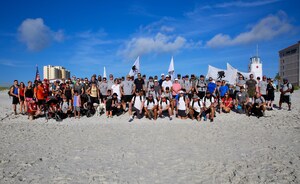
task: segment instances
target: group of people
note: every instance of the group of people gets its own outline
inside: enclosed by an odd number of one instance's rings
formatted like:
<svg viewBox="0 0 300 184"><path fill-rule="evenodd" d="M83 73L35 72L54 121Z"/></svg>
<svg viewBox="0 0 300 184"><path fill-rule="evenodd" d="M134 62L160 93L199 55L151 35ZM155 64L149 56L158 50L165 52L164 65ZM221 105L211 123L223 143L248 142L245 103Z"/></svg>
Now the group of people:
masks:
<svg viewBox="0 0 300 184"><path fill-rule="evenodd" d="M216 116L216 112L221 113L228 113L232 111L240 113L246 113L249 117L252 113L258 117L263 116L266 110L273 110L273 105L276 87L273 83L273 79L265 77L255 79L252 73L247 81L241 74L238 78L235 84L229 84L224 80L217 80L210 77L207 81L203 75L197 77L194 74L181 76L179 73L175 79L171 79L171 76L162 74L160 78L156 76L147 78L144 74L138 73L136 78L129 75L125 77L116 78L110 73L109 78L93 75L90 79L73 77L67 80L64 79L51 82L45 78L43 81L37 80L33 83L29 80L27 86L22 82L15 80L9 91L9 95L12 97L13 111L17 115L17 104L20 104L20 114L27 114L30 120L41 115L46 101L50 97L54 97L59 103L58 108L66 118L72 116L79 119L84 105L82 98L87 96L94 113L105 113L108 119L114 116L120 116L128 111L129 117L129 122L133 122L134 118L140 119L144 117L154 120L161 118L167 117L171 120L175 117L181 119L190 119L199 121L208 119L213 122ZM283 79L283 84L280 88L281 95L278 109L281 109L282 103L287 103L289 111L291 108L291 98L292 86L287 79Z"/></svg>

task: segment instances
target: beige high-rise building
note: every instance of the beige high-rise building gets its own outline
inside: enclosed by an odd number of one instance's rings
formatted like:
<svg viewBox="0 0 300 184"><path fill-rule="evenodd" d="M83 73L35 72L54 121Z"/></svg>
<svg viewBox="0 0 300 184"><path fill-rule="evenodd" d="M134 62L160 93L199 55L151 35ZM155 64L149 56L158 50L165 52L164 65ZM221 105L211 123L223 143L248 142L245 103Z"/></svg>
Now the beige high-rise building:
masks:
<svg viewBox="0 0 300 184"><path fill-rule="evenodd" d="M288 47L284 49L279 51L279 74L282 79L285 78L287 78L291 84L298 86L300 85L300 71L299 67L300 63L300 57L299 53L300 47L300 41L297 43Z"/></svg>
<svg viewBox="0 0 300 184"><path fill-rule="evenodd" d="M43 69L44 79L54 80L52 79L64 79L62 78L66 79L70 78L70 71L65 68L61 66L55 66L47 65L46 67L45 65Z"/></svg>

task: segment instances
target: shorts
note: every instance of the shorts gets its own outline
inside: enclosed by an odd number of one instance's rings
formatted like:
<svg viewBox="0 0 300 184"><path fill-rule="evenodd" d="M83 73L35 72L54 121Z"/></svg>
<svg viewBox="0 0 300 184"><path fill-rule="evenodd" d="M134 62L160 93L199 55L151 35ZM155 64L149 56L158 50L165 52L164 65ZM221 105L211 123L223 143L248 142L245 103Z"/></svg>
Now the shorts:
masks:
<svg viewBox="0 0 300 184"><path fill-rule="evenodd" d="M99 104L99 101L97 97L91 97L93 96L90 97L91 101L92 104L96 103Z"/></svg>
<svg viewBox="0 0 300 184"><path fill-rule="evenodd" d="M211 108L209 108L203 112L205 112L205 114L207 114L211 113Z"/></svg>
<svg viewBox="0 0 300 184"><path fill-rule="evenodd" d="M131 101L133 97L133 95L126 95L122 96L121 100L125 102L125 103L130 102L131 102Z"/></svg>
<svg viewBox="0 0 300 184"><path fill-rule="evenodd" d="M80 108L81 107L77 106L73 108L75 109L74 110L78 112L80 112Z"/></svg>
<svg viewBox="0 0 300 184"><path fill-rule="evenodd" d="M204 95L205 97L206 92L202 91L198 91L198 92L197 96L201 99L203 99Z"/></svg>
<svg viewBox="0 0 300 184"><path fill-rule="evenodd" d="M280 102L283 103L291 104L291 100L290 95L280 95Z"/></svg>
<svg viewBox="0 0 300 184"><path fill-rule="evenodd" d="M200 113L194 110L193 109L194 114L193 115L194 118L197 118L200 114Z"/></svg>
<svg viewBox="0 0 300 184"><path fill-rule="evenodd" d="M186 116L186 111L184 110L178 110L178 116L182 117L186 117L187 115Z"/></svg>
<svg viewBox="0 0 300 184"><path fill-rule="evenodd" d="M268 94L267 97L267 99L265 100L270 101L274 101L275 97L274 98L274 94Z"/></svg>
<svg viewBox="0 0 300 184"><path fill-rule="evenodd" d="M13 96L12 100L12 104L16 105L19 104L19 98L14 96Z"/></svg>
<svg viewBox="0 0 300 184"><path fill-rule="evenodd" d="M39 99L37 103L38 106L43 105L45 104L45 100L43 99Z"/></svg>
<svg viewBox="0 0 300 184"><path fill-rule="evenodd" d="M20 102L24 102L25 99L24 96L20 96Z"/></svg>
<svg viewBox="0 0 300 184"><path fill-rule="evenodd" d="M268 99L267 95L261 95L266 101Z"/></svg>

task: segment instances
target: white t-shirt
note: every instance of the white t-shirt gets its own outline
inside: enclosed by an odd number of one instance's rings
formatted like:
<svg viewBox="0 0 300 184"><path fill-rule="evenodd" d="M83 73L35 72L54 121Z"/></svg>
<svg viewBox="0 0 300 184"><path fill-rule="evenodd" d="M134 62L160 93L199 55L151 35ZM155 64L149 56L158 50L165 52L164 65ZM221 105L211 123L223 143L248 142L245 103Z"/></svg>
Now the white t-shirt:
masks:
<svg viewBox="0 0 300 184"><path fill-rule="evenodd" d="M164 102L160 100L158 103L158 104L164 112L164 110L167 110L167 106L170 105L170 101L168 100L165 101L167 102Z"/></svg>
<svg viewBox="0 0 300 184"><path fill-rule="evenodd" d="M149 102L149 104L147 99L144 103L144 107L146 107L148 109L153 109L154 106L157 105L157 100L155 99L153 99L153 102Z"/></svg>
<svg viewBox="0 0 300 184"><path fill-rule="evenodd" d="M166 87L169 87L170 91L172 86L173 85L171 80L167 81L165 80L164 82L163 80L162 87L164 90L165 92Z"/></svg>
<svg viewBox="0 0 300 184"><path fill-rule="evenodd" d="M115 93L117 93L118 97L116 97L120 100L121 99L120 86L119 84L115 85L117 84L113 84L111 88L112 90L112 94Z"/></svg>
<svg viewBox="0 0 300 184"><path fill-rule="evenodd" d="M134 105L133 103L132 106L140 110L142 110L141 107L144 101L144 97L142 96L134 96L132 99L132 104L134 101Z"/></svg>
<svg viewBox="0 0 300 184"><path fill-rule="evenodd" d="M186 110L186 104L184 98L185 97L179 97L178 102L178 110Z"/></svg>
<svg viewBox="0 0 300 184"><path fill-rule="evenodd" d="M191 109L192 108L199 113L200 113L201 109L203 106L202 101L201 100L197 101L195 101L191 100L190 105ZM200 103L200 107L199 105Z"/></svg>
<svg viewBox="0 0 300 184"><path fill-rule="evenodd" d="M212 106L210 105L212 104L216 101L215 100L213 96L211 96L211 101L208 97L207 99L205 95L203 99L202 98L203 106L208 107Z"/></svg>

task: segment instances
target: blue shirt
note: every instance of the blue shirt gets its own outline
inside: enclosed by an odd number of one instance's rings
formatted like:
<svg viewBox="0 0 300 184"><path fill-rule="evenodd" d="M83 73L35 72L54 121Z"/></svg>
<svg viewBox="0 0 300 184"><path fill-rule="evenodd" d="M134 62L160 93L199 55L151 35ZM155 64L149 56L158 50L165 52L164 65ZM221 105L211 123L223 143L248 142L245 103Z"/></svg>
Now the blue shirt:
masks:
<svg viewBox="0 0 300 184"><path fill-rule="evenodd" d="M212 95L214 91L215 90L217 85L215 83L211 82L209 82L207 86L207 89Z"/></svg>
<svg viewBox="0 0 300 184"><path fill-rule="evenodd" d="M223 85L225 86L220 86L219 90L220 94L221 97L225 96L225 94L229 89L227 85Z"/></svg>

